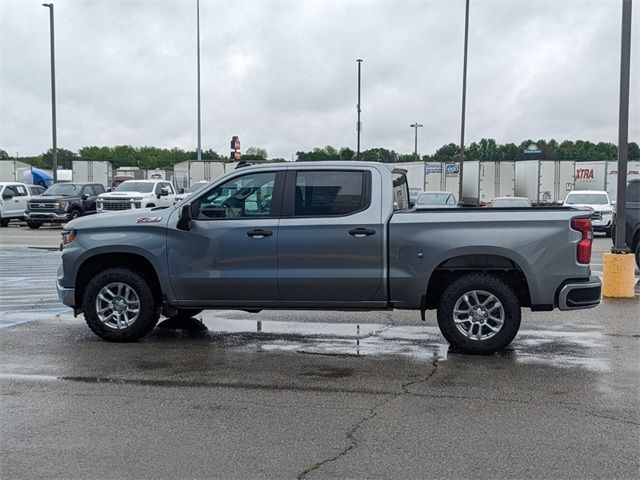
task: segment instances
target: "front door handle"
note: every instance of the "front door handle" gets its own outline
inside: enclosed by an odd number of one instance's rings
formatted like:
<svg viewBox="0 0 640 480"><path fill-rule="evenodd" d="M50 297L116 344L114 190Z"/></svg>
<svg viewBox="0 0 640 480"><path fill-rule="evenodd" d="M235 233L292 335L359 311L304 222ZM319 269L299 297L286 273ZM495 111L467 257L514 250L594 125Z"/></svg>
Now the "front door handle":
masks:
<svg viewBox="0 0 640 480"><path fill-rule="evenodd" d="M272 231L265 230L259 229L255 229L248 232L247 231L247 235L253 238L262 238L270 236L272 236Z"/></svg>
<svg viewBox="0 0 640 480"><path fill-rule="evenodd" d="M356 236L354 237L361 238L367 236L373 235L377 232L375 231L376 230L359 227L354 229L349 230L349 235Z"/></svg>

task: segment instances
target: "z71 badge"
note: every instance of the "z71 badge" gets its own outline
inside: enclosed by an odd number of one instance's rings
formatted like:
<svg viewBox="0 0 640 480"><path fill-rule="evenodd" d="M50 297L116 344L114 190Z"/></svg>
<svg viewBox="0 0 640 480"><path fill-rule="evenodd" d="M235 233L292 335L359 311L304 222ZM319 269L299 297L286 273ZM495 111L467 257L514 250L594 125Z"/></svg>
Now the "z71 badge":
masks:
<svg viewBox="0 0 640 480"><path fill-rule="evenodd" d="M163 217L138 217L136 223L140 224L141 223L157 223L161 221Z"/></svg>

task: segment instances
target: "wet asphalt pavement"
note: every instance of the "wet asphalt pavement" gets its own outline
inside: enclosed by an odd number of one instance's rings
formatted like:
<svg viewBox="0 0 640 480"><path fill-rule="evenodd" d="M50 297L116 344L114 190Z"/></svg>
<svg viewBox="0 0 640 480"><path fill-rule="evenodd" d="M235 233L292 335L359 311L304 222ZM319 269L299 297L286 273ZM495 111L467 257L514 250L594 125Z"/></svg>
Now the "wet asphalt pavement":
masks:
<svg viewBox="0 0 640 480"><path fill-rule="evenodd" d="M488 357L453 354L438 332L433 311L422 323L417 312L348 313L340 312L207 312L200 316L206 331L159 328L137 344L109 344L93 336L82 320L57 303L53 281L59 253L24 245L56 246L58 230L30 232L15 227L1 230L0 259L0 476L4 478L329 478L640 478L640 297L630 300L605 300L598 309L568 313L533 313L523 310L523 327L508 351ZM609 240L597 239L593 270L597 273L602 251L609 247Z"/></svg>

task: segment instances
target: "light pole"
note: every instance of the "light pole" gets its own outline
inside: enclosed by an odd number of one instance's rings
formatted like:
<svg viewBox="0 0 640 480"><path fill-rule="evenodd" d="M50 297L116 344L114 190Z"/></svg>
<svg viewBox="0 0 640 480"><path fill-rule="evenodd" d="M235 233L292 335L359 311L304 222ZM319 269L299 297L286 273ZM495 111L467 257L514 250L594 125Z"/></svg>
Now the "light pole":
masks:
<svg viewBox="0 0 640 480"><path fill-rule="evenodd" d="M200 10L199 6L201 1L197 0L197 138L197 160L202 161L201 139L201 92L200 69Z"/></svg>
<svg viewBox="0 0 640 480"><path fill-rule="evenodd" d="M620 87L619 112L618 157L618 168L616 218L615 245L612 249L612 253L623 253L628 252L625 236L627 171L628 159L628 133L630 66L632 0L623 0L622 11L621 54Z"/></svg>
<svg viewBox="0 0 640 480"><path fill-rule="evenodd" d="M57 141L56 118L56 100L55 77L55 60L54 37L54 5L51 3L44 3L43 6L49 8L50 18L50 47L51 69L51 87L52 109L52 164L53 182L57 183Z"/></svg>
<svg viewBox="0 0 640 480"><path fill-rule="evenodd" d="M416 122L410 125L411 128L414 128L414 157L415 161L418 161L418 129L424 126ZM426 160L425 160L423 168L424 175L423 176L423 191L426 190Z"/></svg>
<svg viewBox="0 0 640 480"><path fill-rule="evenodd" d="M466 0L465 11L465 22L464 43L463 66L462 106L461 117L461 129L460 152L459 179L459 198L461 202L462 200L463 171L465 156L465 144L464 146L465 128L466 100L467 66L468 38L469 16L469 4L470 0Z"/></svg>
<svg viewBox="0 0 640 480"><path fill-rule="evenodd" d="M416 123L410 125L411 128L414 128L415 133L414 142L414 155L415 161L418 161L418 132L418 128L422 128L424 126L423 125L416 122Z"/></svg>
<svg viewBox="0 0 640 480"><path fill-rule="evenodd" d="M357 158L358 162L360 159L360 147L361 125L361 64L363 61L361 58L356 60L358 67L358 77L357 100Z"/></svg>

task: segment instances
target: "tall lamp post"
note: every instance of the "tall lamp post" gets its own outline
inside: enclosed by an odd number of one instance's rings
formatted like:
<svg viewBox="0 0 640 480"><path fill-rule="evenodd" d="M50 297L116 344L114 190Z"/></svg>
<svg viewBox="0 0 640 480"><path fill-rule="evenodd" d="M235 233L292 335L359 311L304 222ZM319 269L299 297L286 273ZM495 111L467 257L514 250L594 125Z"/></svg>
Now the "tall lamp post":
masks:
<svg viewBox="0 0 640 480"><path fill-rule="evenodd" d="M619 109L618 159L618 168L616 218L615 245L611 250L615 253L621 253L628 252L625 236L627 171L628 159L628 130L629 108L630 61L632 0L623 0L622 11L621 50L620 88Z"/></svg>
<svg viewBox="0 0 640 480"><path fill-rule="evenodd" d="M418 161L418 129L424 126L416 122L409 126L414 129L414 157L415 161ZM423 170L425 175L423 175L423 191L426 190L426 159L425 164Z"/></svg>
<svg viewBox="0 0 640 480"><path fill-rule="evenodd" d="M469 4L470 0L466 0L465 11L464 51L463 58L463 75L462 98L461 125L460 155L459 176L459 198L462 202L463 173L465 156L465 150L464 139L465 135L466 95L467 73L467 62L469 18Z"/></svg>
<svg viewBox="0 0 640 480"><path fill-rule="evenodd" d="M357 59L358 75L357 101L357 153L356 157L359 162L360 159L360 147L361 125L361 63L364 61L361 59Z"/></svg>
<svg viewBox="0 0 640 480"><path fill-rule="evenodd" d="M43 6L49 8L50 18L50 47L51 69L51 87L52 109L52 162L53 182L57 183L57 141L56 118L56 99L55 76L55 59L54 36L54 5L51 3L44 3Z"/></svg>
<svg viewBox="0 0 640 480"><path fill-rule="evenodd" d="M200 69L200 2L201 1L197 0L197 138L197 160L202 162L201 137L201 92Z"/></svg>

